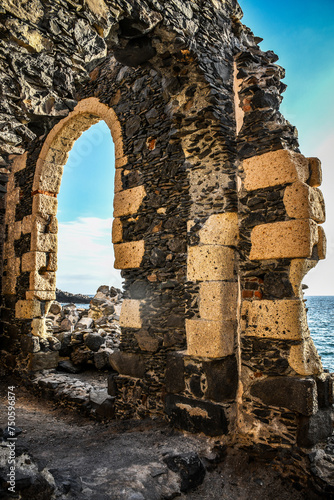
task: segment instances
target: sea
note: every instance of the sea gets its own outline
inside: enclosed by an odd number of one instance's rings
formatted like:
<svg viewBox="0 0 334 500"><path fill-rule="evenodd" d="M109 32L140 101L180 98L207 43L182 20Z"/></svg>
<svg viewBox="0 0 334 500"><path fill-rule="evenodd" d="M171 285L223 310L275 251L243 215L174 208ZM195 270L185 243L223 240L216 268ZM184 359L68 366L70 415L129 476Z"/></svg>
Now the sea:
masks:
<svg viewBox="0 0 334 500"><path fill-rule="evenodd" d="M306 302L308 321L311 336L322 359L323 367L333 374L334 370L334 296L306 296L307 302ZM87 309L89 308L89 304L76 304L77 307Z"/></svg>
<svg viewBox="0 0 334 500"><path fill-rule="evenodd" d="M306 302L308 321L311 336L316 346L321 357L324 369L330 370L328 371L332 373L334 372L334 296L306 296L307 302Z"/></svg>

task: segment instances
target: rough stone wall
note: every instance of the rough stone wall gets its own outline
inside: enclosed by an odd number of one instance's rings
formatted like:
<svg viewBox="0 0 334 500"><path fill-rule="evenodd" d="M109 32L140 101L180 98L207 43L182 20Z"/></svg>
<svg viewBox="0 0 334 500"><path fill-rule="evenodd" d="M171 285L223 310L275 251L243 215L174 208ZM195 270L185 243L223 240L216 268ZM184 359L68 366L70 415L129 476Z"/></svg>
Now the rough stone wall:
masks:
<svg viewBox="0 0 334 500"><path fill-rule="evenodd" d="M24 2L4 0L0 11L1 33L1 164L10 172L6 202L1 350L6 364L17 370L56 366L57 355L45 334L45 317L54 297L57 248L57 199L64 164L75 139L94 122L104 119L111 130L116 145L116 168L113 237L116 260L126 284L121 317L122 335L121 351L115 354L112 362L118 374L109 385L118 419L166 412L174 423L188 430L277 445L321 438L311 430L320 426L327 435L331 428L332 380L323 370L308 330L301 288L302 277L325 253L325 237L318 223L325 221L319 160L305 158L299 153L296 129L279 113L284 73L273 52L262 52L251 31L240 23L241 9L235 1L107 1L69 2L65 0Z"/></svg>

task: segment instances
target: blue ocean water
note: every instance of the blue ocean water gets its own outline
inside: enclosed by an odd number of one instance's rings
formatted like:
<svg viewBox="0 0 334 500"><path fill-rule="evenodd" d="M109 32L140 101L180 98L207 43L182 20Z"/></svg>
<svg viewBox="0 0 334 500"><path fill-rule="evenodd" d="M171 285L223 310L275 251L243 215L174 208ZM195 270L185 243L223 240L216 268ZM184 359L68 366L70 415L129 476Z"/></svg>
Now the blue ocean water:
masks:
<svg viewBox="0 0 334 500"><path fill-rule="evenodd" d="M309 328L313 340L322 359L323 367L331 372L334 372L334 296L309 296L306 303Z"/></svg>

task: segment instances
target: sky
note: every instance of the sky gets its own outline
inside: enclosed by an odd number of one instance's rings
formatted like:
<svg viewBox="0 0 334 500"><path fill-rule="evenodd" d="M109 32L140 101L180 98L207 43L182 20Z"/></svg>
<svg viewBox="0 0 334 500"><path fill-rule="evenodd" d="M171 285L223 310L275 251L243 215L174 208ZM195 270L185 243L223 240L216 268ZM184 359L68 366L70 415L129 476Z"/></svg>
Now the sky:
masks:
<svg viewBox="0 0 334 500"><path fill-rule="evenodd" d="M255 35L264 39L259 46L264 50L273 50L279 57L278 63L286 69L286 77L283 81L288 85L281 108L283 115L298 129L301 152L306 156L315 156L321 158L323 170L323 184L321 188L325 197L327 220L324 226L328 241L327 260L319 262L315 269L309 272L304 281L309 287L306 295L334 295L334 197L331 190L334 185L333 151L334 147L334 102L333 98L334 80L334 0L282 0L275 2L268 0L239 0L245 16L242 22L252 29ZM57 275L57 287L70 292L93 293L102 284L121 286L120 272L113 269L113 253L111 241L111 234L114 173L114 148L109 129L103 121L88 130L76 141L65 169L60 192L58 217L59 223L59 263Z"/></svg>

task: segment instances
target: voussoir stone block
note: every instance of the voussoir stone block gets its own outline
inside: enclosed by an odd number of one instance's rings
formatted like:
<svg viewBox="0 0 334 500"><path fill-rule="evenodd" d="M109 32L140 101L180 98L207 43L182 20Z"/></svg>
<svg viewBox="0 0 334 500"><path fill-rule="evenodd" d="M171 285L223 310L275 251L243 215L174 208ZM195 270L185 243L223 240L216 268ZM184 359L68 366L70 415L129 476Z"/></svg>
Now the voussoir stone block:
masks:
<svg viewBox="0 0 334 500"><path fill-rule="evenodd" d="M254 227L251 234L251 241L252 245L250 255L250 260L263 260L285 258L309 258L312 254L313 247L318 241L318 233L317 224L313 221L309 219L299 219L295 220L284 221L267 224L264 224Z"/></svg>
<svg viewBox="0 0 334 500"><path fill-rule="evenodd" d="M220 321L197 319L187 319L186 322L187 346L187 355L201 357L218 358L230 355L234 353L235 330L236 328L235 321Z"/></svg>
<svg viewBox="0 0 334 500"><path fill-rule="evenodd" d="M216 214L209 217L199 232L200 243L210 245L228 245L232 246L237 244L239 234L238 227L238 214L233 212Z"/></svg>
<svg viewBox="0 0 334 500"><path fill-rule="evenodd" d="M322 193L319 189L311 187L304 183L297 181L285 189L283 201L286 209L287 214L289 217L298 219L303 218L307 219L308 218L312 219L319 223L323 223L325 220L325 205Z"/></svg>
<svg viewBox="0 0 334 500"><path fill-rule="evenodd" d="M41 171L40 179L38 185L38 189L51 193L58 194L60 189L61 182L64 168L62 165L57 165L53 163L44 162ZM42 161L41 159L37 161Z"/></svg>
<svg viewBox="0 0 334 500"><path fill-rule="evenodd" d="M203 319L220 321L218 320L232 320L236 319L237 297L238 291L238 287L237 283L229 282L219 282L210 281L206 282L201 282L199 296L200 297L199 306L200 317Z"/></svg>
<svg viewBox="0 0 334 500"><path fill-rule="evenodd" d="M300 340L309 334L307 323L306 312L303 301L295 298L294 300L263 300L243 301L242 305L241 314L242 322L241 322L243 333L248 336L267 338L293 340Z"/></svg>
<svg viewBox="0 0 334 500"><path fill-rule="evenodd" d="M141 301L133 299L125 299L122 304L121 312L120 317L120 325L125 327L132 328L142 328L142 321L140 315L140 309Z"/></svg>
<svg viewBox="0 0 334 500"><path fill-rule="evenodd" d="M144 186L139 186L134 188L129 189L115 193L114 200L114 217L119 217L121 216L135 214L139 209L146 194Z"/></svg>
<svg viewBox="0 0 334 500"><path fill-rule="evenodd" d="M187 275L189 281L229 280L233 278L234 274L234 250L228 247L213 245L188 246Z"/></svg>
<svg viewBox="0 0 334 500"><path fill-rule="evenodd" d="M51 215L56 215L58 206L58 202L56 197L43 194L35 194L33 197L33 207L32 205L33 214L38 214L43 216L47 218Z"/></svg>
<svg viewBox="0 0 334 500"><path fill-rule="evenodd" d="M246 190L250 191L273 186L289 184L299 180L303 182L307 181L310 175L309 163L308 159L301 154L286 150L280 150L269 152L262 155L250 158L243 161L243 168L245 173L244 186Z"/></svg>
<svg viewBox="0 0 334 500"><path fill-rule="evenodd" d="M115 244L114 246L115 262L114 267L117 269L124 269L139 268L141 265L145 250L145 244L144 240L137 241L124 243Z"/></svg>

